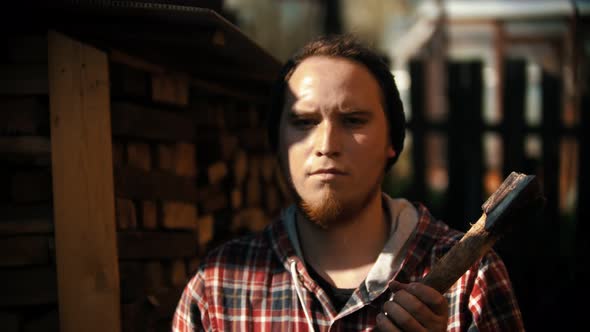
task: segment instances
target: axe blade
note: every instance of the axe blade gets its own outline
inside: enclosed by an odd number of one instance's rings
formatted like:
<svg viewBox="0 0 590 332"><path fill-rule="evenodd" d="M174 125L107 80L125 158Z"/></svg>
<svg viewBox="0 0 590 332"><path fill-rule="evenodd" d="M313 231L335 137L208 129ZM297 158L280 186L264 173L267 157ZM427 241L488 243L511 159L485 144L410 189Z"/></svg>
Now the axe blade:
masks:
<svg viewBox="0 0 590 332"><path fill-rule="evenodd" d="M507 216L527 205L541 198L538 181L534 175L528 175L521 173L511 172L509 176L505 179L498 189L482 204L481 208L486 215L485 228L488 232L500 227L498 225Z"/></svg>

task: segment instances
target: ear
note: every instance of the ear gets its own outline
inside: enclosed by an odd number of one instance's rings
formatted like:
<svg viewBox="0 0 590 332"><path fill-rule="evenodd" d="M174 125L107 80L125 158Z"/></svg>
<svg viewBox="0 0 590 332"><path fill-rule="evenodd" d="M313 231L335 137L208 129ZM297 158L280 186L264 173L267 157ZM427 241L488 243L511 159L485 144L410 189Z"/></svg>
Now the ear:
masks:
<svg viewBox="0 0 590 332"><path fill-rule="evenodd" d="M396 152L391 145L388 145L386 153L387 153L387 157L390 158L391 158L395 157L397 153Z"/></svg>

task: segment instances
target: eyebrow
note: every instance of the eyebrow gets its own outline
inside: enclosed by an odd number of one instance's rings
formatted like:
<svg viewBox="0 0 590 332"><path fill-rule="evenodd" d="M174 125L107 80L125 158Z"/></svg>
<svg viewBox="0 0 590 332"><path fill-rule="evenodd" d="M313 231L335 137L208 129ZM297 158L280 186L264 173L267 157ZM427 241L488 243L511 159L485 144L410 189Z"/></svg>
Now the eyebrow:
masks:
<svg viewBox="0 0 590 332"><path fill-rule="evenodd" d="M339 110L338 115L347 115L345 116L351 115L368 116L372 116L373 112L365 110L359 109L344 109L340 111ZM288 116L293 117L311 115L317 113L315 109L297 109L291 108L293 109L288 110Z"/></svg>

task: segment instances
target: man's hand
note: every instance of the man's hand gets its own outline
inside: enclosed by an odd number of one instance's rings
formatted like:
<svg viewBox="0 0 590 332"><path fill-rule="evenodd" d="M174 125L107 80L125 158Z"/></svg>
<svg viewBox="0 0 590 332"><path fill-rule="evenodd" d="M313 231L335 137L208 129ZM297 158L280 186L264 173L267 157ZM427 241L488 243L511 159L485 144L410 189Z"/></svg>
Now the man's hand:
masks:
<svg viewBox="0 0 590 332"><path fill-rule="evenodd" d="M392 300L385 302L383 309L383 313L378 314L377 319L377 329L384 332L389 331L446 331L448 319L448 304L445 298L437 291L430 287L420 283L415 283L403 284L395 281L390 284L390 287L395 294Z"/></svg>

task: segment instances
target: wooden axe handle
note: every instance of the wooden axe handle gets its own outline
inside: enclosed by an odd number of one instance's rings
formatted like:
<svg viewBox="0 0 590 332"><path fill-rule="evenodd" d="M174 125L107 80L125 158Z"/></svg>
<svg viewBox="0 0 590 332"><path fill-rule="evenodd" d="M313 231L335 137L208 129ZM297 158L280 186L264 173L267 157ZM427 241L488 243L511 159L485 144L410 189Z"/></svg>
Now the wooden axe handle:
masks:
<svg viewBox="0 0 590 332"><path fill-rule="evenodd" d="M435 265L430 272L421 282L439 291L441 294L446 292L471 266L491 248L499 237L499 232L489 232L485 227L486 215L485 212L463 237L460 241L453 246Z"/></svg>
<svg viewBox="0 0 590 332"><path fill-rule="evenodd" d="M534 176L512 172L497 190L482 206L484 212L476 223L472 225L468 232L435 264L428 275L424 278L422 282L442 293L446 292L473 264L490 250L494 244L511 223L515 223L524 218L526 214L536 210L542 206L544 199L538 182Z"/></svg>

